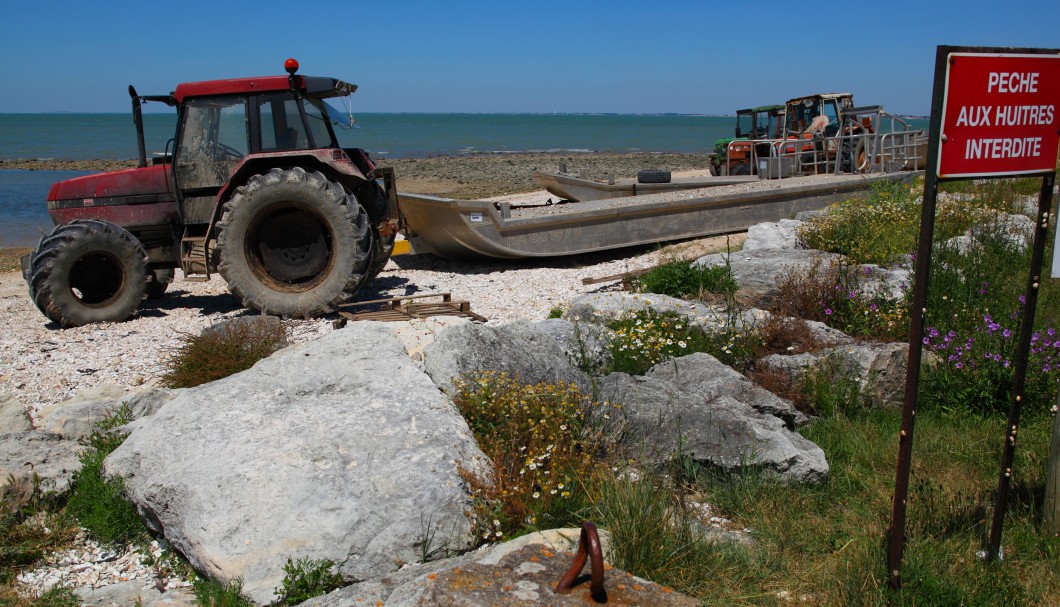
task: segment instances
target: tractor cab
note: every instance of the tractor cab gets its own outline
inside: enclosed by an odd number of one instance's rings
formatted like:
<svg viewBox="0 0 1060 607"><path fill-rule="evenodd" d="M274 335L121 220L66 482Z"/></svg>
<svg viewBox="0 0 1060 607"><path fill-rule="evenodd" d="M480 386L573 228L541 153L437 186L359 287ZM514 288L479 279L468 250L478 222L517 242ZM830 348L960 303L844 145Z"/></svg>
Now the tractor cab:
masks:
<svg viewBox="0 0 1060 607"><path fill-rule="evenodd" d="M853 107L853 96L849 93L826 93L791 99L786 104L786 115L785 130L787 136L801 136L815 127L819 127L827 135L833 135L839 129L843 111Z"/></svg>
<svg viewBox="0 0 1060 607"><path fill-rule="evenodd" d="M737 124L735 132L735 139L775 139L782 136L785 105L768 105L759 107L740 110L737 113Z"/></svg>
<svg viewBox="0 0 1060 607"><path fill-rule="evenodd" d="M738 110L736 127L733 138L723 138L716 141L712 161L711 172L715 175L725 174L730 175L751 174L755 173L754 150L759 148L767 157L769 144L754 144L754 140L776 139L783 135L785 105L768 105Z"/></svg>

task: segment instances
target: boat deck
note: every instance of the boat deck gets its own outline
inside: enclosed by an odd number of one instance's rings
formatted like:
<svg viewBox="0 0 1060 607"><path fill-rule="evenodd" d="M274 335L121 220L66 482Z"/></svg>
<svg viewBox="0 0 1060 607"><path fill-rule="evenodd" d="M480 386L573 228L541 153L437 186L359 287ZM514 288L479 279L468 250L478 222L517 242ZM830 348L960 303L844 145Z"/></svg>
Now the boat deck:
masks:
<svg viewBox="0 0 1060 607"><path fill-rule="evenodd" d="M509 202L456 200L417 194L399 193L400 204L411 232L410 240L414 253L427 252L450 258L494 257L499 258L542 257L585 253L623 247L742 231L755 224L789 218L802 211L819 209L839 200L864 193L879 181L911 178L918 173L908 172L888 175L826 175L790 178L782 180L758 180L723 186L589 201L531 205L527 206Z"/></svg>

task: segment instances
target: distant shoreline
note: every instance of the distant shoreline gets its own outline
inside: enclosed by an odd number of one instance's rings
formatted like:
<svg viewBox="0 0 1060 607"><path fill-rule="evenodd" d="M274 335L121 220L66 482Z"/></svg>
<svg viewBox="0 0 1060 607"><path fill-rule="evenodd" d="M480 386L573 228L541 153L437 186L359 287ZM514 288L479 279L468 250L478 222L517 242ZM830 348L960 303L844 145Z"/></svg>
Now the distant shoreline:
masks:
<svg viewBox="0 0 1060 607"><path fill-rule="evenodd" d="M136 159L128 160L108 160L104 159L82 160L35 159L19 159L15 160L0 160L0 170L40 170L63 171L78 171L97 172L118 170L136 167L138 163Z"/></svg>
<svg viewBox="0 0 1060 607"><path fill-rule="evenodd" d="M681 171L708 169L710 162L708 153L619 153L575 152L555 153L536 152L530 153L474 154L412 158L375 158L377 165L395 168L398 190L459 199L488 199L498 196L536 191L543 188L531 177L534 170L556 171L563 165L568 171L590 179L606 179L610 173L617 178L635 177L641 169L658 169ZM0 160L0 170L57 171L83 171L89 173L135 168L137 160L97 160ZM45 213L44 189L40 196L39 204L44 222L50 223Z"/></svg>
<svg viewBox="0 0 1060 607"><path fill-rule="evenodd" d="M634 177L641 169L660 169L679 171L709 168L708 153L656 153L550 152L490 153L437 156L422 158L375 158L376 165L393 167L397 175L399 190L456 198L470 199L532 191L541 188L531 177L534 170L556 171L563 164L570 171L592 179L606 178L610 172L619 178ZM0 170L63 171L101 172L135 168L137 160L43 160L0 160Z"/></svg>

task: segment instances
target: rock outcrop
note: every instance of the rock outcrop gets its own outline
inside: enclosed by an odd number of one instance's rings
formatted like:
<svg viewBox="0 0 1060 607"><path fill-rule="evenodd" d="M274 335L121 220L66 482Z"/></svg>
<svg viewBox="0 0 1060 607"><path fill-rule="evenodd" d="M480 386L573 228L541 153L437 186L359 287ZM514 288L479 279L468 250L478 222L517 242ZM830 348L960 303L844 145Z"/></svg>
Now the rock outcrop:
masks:
<svg viewBox="0 0 1060 607"><path fill-rule="evenodd" d="M620 404L623 415L615 430L632 436L632 444L643 445L642 460L658 465L677 456L726 470L765 469L788 481L815 482L823 479L829 470L825 455L819 447L793 430L790 425L806 421L805 415L795 410L790 403L757 386L710 355L699 353L660 363L643 376L614 373L601 379L599 390L602 398L613 404Z"/></svg>
<svg viewBox="0 0 1060 607"><path fill-rule="evenodd" d="M132 422L128 439L106 461L107 474L120 476L139 512L201 571L224 582L242 578L245 594L260 604L270 603L282 579L287 557L333 560L349 581L380 576L419 559L426 539L456 548L468 544L471 525L465 514L467 495L457 466L481 473L486 463L462 418L449 401L405 353L400 343L379 323L355 323L314 342L289 347L240 374L180 392L151 417Z"/></svg>
<svg viewBox="0 0 1060 607"><path fill-rule="evenodd" d="M526 383L534 384L542 382L575 384L585 391L590 389L589 377L572 363L563 344L548 333L537 328L530 321L517 321L499 326L465 324L448 328L438 333L434 341L423 349L425 369L437 385L444 390L449 390L454 379L462 373L480 370L504 371L517 375Z"/></svg>
<svg viewBox="0 0 1060 607"><path fill-rule="evenodd" d="M585 595L588 582L577 584L571 595L556 595L551 589L571 563L580 533L578 529L557 529L530 534L512 541L486 547L459 557L412 566L380 578L353 585L302 603L303 607L346 607L354 605L382 605L388 607L501 607L549 605L559 606L596 604ZM607 567L604 585L611 605L650 605L660 607L691 607L699 603L695 600L619 570ZM606 534L600 533L604 558L608 555Z"/></svg>

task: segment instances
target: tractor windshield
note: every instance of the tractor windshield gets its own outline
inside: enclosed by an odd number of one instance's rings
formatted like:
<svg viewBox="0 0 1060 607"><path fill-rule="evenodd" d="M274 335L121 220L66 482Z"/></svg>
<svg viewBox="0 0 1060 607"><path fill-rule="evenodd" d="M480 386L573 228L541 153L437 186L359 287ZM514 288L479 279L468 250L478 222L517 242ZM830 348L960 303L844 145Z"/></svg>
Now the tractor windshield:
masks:
<svg viewBox="0 0 1060 607"><path fill-rule="evenodd" d="M348 129L356 127L356 123L354 118L350 109L350 95L343 98L343 108L340 109L334 106L332 102L325 101L321 100L324 112L333 125Z"/></svg>

